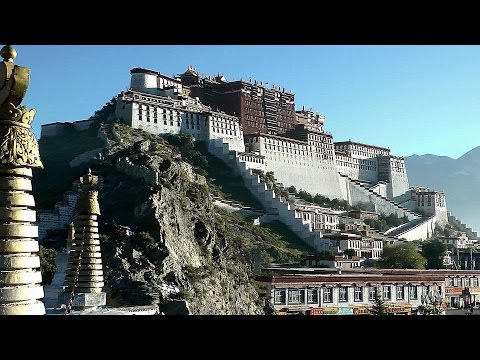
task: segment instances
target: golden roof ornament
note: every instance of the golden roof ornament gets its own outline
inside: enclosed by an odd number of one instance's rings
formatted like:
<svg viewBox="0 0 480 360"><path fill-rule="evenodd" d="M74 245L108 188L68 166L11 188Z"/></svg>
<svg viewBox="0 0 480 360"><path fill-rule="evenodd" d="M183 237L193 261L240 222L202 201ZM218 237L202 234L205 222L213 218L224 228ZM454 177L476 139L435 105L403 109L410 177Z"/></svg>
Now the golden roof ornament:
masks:
<svg viewBox="0 0 480 360"><path fill-rule="evenodd" d="M40 158L38 148L38 144L32 131L30 125L33 121L35 114L35 109L30 110L25 106L20 106L26 94L28 88L30 77L30 69L16 65L13 62L17 55L16 50L10 45L6 45L0 51L3 60L0 64L0 164L7 164L15 166L24 166L34 168L43 168Z"/></svg>
<svg viewBox="0 0 480 360"><path fill-rule="evenodd" d="M4 61L13 63L13 60L16 58L17 54L16 50L10 45L6 45L0 50L0 54L4 60Z"/></svg>
<svg viewBox="0 0 480 360"><path fill-rule="evenodd" d="M79 198L76 206L76 210L78 214L90 214L101 215L100 210L98 202L98 192L96 191L98 183L98 176L92 175L90 167L86 174L80 177L80 187Z"/></svg>

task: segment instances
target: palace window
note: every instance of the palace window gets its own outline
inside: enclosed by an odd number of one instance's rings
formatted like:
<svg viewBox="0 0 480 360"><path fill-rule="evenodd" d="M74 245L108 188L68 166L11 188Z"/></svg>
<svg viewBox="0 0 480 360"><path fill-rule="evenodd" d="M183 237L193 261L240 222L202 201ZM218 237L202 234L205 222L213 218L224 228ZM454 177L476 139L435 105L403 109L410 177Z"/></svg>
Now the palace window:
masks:
<svg viewBox="0 0 480 360"><path fill-rule="evenodd" d="M472 287L478 287L479 281L478 283L478 278L474 277L476 278L472 278Z"/></svg>
<svg viewBox="0 0 480 360"><path fill-rule="evenodd" d="M302 289L289 289L288 294L288 300L289 304L297 304L304 303L304 290Z"/></svg>
<svg viewBox="0 0 480 360"><path fill-rule="evenodd" d="M333 299L332 296L332 288L324 288L323 291L323 302L326 303L332 303Z"/></svg>
<svg viewBox="0 0 480 360"><path fill-rule="evenodd" d="M415 285L411 285L409 290L410 296L410 300L416 300L418 299L418 295L417 286Z"/></svg>
<svg viewBox="0 0 480 360"><path fill-rule="evenodd" d="M371 288L370 286L369 293L369 301L373 301L375 300L376 292L376 288L372 286Z"/></svg>
<svg viewBox="0 0 480 360"><path fill-rule="evenodd" d="M342 302L347 302L348 300L348 288L346 287L340 287L339 290L339 301Z"/></svg>
<svg viewBox="0 0 480 360"><path fill-rule="evenodd" d="M354 289L354 301L359 302L363 301L363 288L361 287L355 286Z"/></svg>
<svg viewBox="0 0 480 360"><path fill-rule="evenodd" d="M276 289L275 292L274 300L275 304L285 304L286 300L286 290L284 289Z"/></svg>
<svg viewBox="0 0 480 360"><path fill-rule="evenodd" d="M396 288L396 299L399 300L403 300L404 298L404 286L402 285L397 285Z"/></svg>
<svg viewBox="0 0 480 360"><path fill-rule="evenodd" d="M392 293L390 285L383 285L383 300L390 300L392 297Z"/></svg>
<svg viewBox="0 0 480 360"><path fill-rule="evenodd" d="M314 303L317 304L318 302L318 292L316 288L310 288L308 289L307 290L307 302L310 304Z"/></svg>

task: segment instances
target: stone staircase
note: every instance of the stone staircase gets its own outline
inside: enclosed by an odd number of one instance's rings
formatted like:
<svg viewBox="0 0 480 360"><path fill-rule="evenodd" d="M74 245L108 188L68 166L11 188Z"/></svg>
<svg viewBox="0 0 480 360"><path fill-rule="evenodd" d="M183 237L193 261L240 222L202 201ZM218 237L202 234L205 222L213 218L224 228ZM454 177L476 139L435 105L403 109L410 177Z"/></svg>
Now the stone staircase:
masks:
<svg viewBox="0 0 480 360"><path fill-rule="evenodd" d="M229 167L243 178L245 185L255 197L264 207L269 217L277 219L283 223L300 238L313 248L320 250L318 241L322 236L321 231L313 231L311 222L295 217L295 207L287 201L277 197L273 189L269 189L267 185L261 181L260 177L249 169L244 161L241 161L237 155L236 151L231 151L228 144L218 139L216 139L210 142L208 149L210 153L224 161Z"/></svg>
<svg viewBox="0 0 480 360"><path fill-rule="evenodd" d="M473 229L469 227L450 212L447 212L448 220L448 222L454 224L458 227L464 232L466 233L467 237L471 240L480 240L478 236L477 232L473 231Z"/></svg>
<svg viewBox="0 0 480 360"><path fill-rule="evenodd" d="M407 223L399 225L399 226L392 228L391 228L384 232L384 235L388 235L394 237L396 237L407 232L411 229L415 227L425 221L426 220L421 218L419 219L415 219Z"/></svg>
<svg viewBox="0 0 480 360"><path fill-rule="evenodd" d="M261 216L265 215L265 211L246 206L240 203L229 200L225 200L225 199L214 196L210 197L215 205L225 209L228 211L238 212L244 214L248 216Z"/></svg>
<svg viewBox="0 0 480 360"><path fill-rule="evenodd" d="M422 217L413 211L404 207L403 207L392 200L385 197L377 193L374 186L370 187L366 186L361 182L353 179L343 174L338 174L347 180L350 184L352 186L364 194L366 199L367 198L377 206L386 209L390 208L394 210L389 213L383 212L387 215L394 213L401 217L405 216L410 220L418 219Z"/></svg>

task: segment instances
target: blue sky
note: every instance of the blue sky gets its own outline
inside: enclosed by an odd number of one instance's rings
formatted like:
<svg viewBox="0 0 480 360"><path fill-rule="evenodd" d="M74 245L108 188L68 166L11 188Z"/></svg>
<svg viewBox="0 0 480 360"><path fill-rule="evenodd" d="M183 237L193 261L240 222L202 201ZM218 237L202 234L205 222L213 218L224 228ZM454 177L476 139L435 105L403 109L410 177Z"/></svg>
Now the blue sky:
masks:
<svg viewBox="0 0 480 360"><path fill-rule="evenodd" d="M150 68L170 76L184 71L189 64L208 75L224 74L228 80L254 79L294 91L297 110L303 106L312 108L326 116L325 129L333 134L335 141L352 140L391 148L393 154L404 156L429 153L456 158L480 144L480 66L480 46L440 46L424 45L362 46L290 45L280 46L168 45L132 46L128 45L112 46L98 45L66 46L20 45L15 47L18 53L15 63L32 68L30 87L23 104L38 109L33 127L36 135L40 136L40 126L50 122L86 119L119 92L128 88L130 80L129 70L134 67Z"/></svg>

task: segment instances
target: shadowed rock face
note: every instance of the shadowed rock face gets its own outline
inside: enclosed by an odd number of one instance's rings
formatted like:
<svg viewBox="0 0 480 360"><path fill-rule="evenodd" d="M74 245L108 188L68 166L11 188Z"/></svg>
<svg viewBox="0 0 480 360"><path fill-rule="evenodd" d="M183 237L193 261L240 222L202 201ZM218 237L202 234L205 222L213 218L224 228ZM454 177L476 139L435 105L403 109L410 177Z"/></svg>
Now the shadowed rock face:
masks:
<svg viewBox="0 0 480 360"><path fill-rule="evenodd" d="M102 215L98 218L105 283L104 290L107 294L107 306L123 306L160 304L160 310L166 314L259 314L271 311L265 292L254 283L254 272L274 262L283 263L299 262L311 250L281 223L253 226L251 219L228 213L212 205L211 195L234 194L239 201L254 198L240 181L230 174L230 169L218 159L211 157L202 147L194 147L187 138L175 137L168 140L122 125L107 123L96 124L106 139L106 147L101 160L94 160L84 166L91 166L93 173L103 179L98 198ZM90 150L85 143L93 136L90 130L78 134L75 140L82 145L82 150ZM65 140L61 136L45 138L45 148L54 148ZM56 153L51 152L46 157L49 164L57 164ZM56 171L48 166L45 171L49 176ZM72 185L61 183L58 192ZM73 154L62 153L63 158L71 158ZM85 170L72 168L71 173ZM90 147L97 147L94 141Z"/></svg>
<svg viewBox="0 0 480 360"><path fill-rule="evenodd" d="M248 265L240 262L231 254L220 249L226 239L215 229L216 217L205 178L196 174L187 163L156 151L150 143L129 143L125 140L122 144L123 152L116 148L96 170L105 180L99 196L102 217L100 231L104 238L102 245L102 255L105 267L105 280L109 306L160 304L163 312L169 314L179 313L210 314L263 314L263 306L253 284L253 276ZM160 185L155 187L147 186L140 180L116 171L111 167L118 153L127 154L132 163L156 170L160 173ZM132 228L133 234L127 228L114 224L119 222Z"/></svg>

